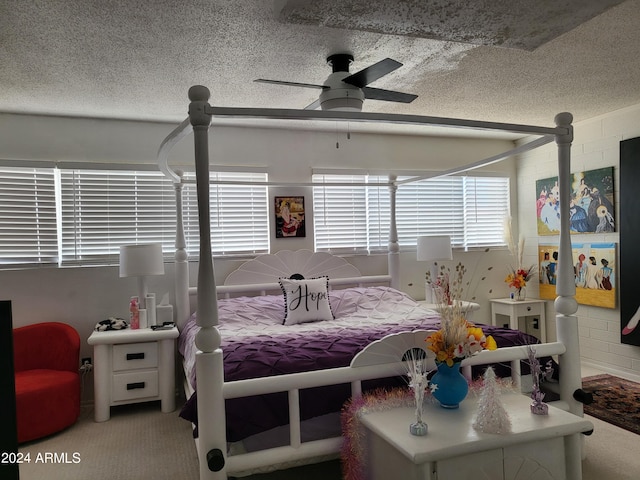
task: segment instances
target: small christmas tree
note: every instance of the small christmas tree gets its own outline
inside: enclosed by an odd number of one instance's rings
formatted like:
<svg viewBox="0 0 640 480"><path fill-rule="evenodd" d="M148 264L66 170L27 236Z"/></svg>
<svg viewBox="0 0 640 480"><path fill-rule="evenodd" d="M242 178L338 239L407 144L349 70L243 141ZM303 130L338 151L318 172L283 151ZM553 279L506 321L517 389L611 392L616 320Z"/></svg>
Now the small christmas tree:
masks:
<svg viewBox="0 0 640 480"><path fill-rule="evenodd" d="M477 414L473 426L476 430L487 433L495 433L500 434L509 432L511 429L511 422L509 416L504 407L500 398L500 386L497 381L495 373L492 367L488 367L485 372L482 389L479 398Z"/></svg>

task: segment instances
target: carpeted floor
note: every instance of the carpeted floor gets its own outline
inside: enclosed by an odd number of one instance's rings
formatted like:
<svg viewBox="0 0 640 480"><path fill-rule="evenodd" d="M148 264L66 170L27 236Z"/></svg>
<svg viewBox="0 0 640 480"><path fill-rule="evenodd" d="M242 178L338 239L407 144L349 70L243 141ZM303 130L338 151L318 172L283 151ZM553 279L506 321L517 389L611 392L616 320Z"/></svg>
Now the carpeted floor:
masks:
<svg viewBox="0 0 640 480"><path fill-rule="evenodd" d="M584 413L640 435L640 384L607 374L602 374L594 376L583 378L583 389L593 394L594 403L584 406Z"/></svg>
<svg viewBox="0 0 640 480"><path fill-rule="evenodd" d="M20 466L20 480L127 480L196 480L199 476L198 462L190 424L178 417L178 412L161 413L158 403L113 407L111 421L100 423L93 422L93 408L84 406L79 421L70 428L46 438L21 445L19 451L31 454L32 462ZM593 417L589 417L595 426L593 435L586 437L586 458L583 462L583 480L638 480L640 445L637 435ZM245 477L241 480L337 480L342 479L339 460L270 474ZM57 454L53 461L37 461L39 455L43 456Z"/></svg>

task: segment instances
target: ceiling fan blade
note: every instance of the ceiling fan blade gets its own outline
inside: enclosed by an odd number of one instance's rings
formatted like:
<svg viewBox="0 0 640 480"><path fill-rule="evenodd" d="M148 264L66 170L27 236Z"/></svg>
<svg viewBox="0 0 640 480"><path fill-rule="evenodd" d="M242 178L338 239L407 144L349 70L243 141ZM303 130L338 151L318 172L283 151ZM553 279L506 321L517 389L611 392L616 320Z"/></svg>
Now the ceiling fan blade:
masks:
<svg viewBox="0 0 640 480"><path fill-rule="evenodd" d="M320 107L320 100L318 99L313 102L305 107L304 106L304 110L314 110Z"/></svg>
<svg viewBox="0 0 640 480"><path fill-rule="evenodd" d="M306 83L292 82L275 80L263 79L257 79L253 82L264 83L292 86L310 88L323 89L330 88L323 85L310 84Z"/></svg>
<svg viewBox="0 0 640 480"><path fill-rule="evenodd" d="M402 63L396 61L390 58L386 58L343 79L342 81L361 88L402 66Z"/></svg>
<svg viewBox="0 0 640 480"><path fill-rule="evenodd" d="M394 91L385 90L376 88L369 87L365 87L361 89L367 99L381 100L388 101L404 103L410 103L418 97L417 95Z"/></svg>

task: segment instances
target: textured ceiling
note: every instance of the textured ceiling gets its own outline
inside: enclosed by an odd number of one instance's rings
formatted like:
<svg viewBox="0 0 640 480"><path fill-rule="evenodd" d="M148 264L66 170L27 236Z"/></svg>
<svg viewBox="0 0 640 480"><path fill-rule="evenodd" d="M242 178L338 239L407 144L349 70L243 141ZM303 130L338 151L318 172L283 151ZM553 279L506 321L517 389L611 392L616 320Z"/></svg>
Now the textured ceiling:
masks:
<svg viewBox="0 0 640 480"><path fill-rule="evenodd" d="M470 2L449 0L418 1L346 0L341 1L195 0L51 0L41 1L1 0L0 7L0 112L71 115L110 118L180 121L186 117L188 87L201 83L212 90L211 104L221 106L302 108L318 98L318 90L252 82L256 77L321 84L331 72L324 59L331 53L347 51L356 57L350 71L355 72L388 56L405 65L370 86L420 95L411 105L365 100L363 111L413 114L549 125L558 111L569 111L580 121L640 102L640 0L612 1L503 0Z"/></svg>

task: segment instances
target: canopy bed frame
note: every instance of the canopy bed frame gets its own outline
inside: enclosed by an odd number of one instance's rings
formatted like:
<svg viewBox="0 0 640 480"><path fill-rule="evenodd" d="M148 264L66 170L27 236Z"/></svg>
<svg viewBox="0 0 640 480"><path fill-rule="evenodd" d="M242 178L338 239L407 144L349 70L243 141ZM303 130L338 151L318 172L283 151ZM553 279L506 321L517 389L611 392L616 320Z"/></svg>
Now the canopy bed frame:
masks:
<svg viewBox="0 0 640 480"><path fill-rule="evenodd" d="M373 355L364 353L348 367L225 383L221 345L222 338L218 328L218 295L249 291L263 292L271 287L259 281L248 286L242 274L238 285L216 286L211 250L209 199L209 172L208 133L213 118L245 118L393 123L514 132L537 137L530 142L498 155L458 168L439 172L437 176L454 174L484 166L555 141L558 148L558 173L560 189L560 205L570 205L570 150L573 137L572 114L560 113L555 118L555 128L421 116L332 111L235 108L213 107L208 102L210 94L206 87L194 86L189 91L189 116L163 141L158 153L159 168L173 181L176 190L177 218L175 265L177 323L181 328L191 314L189 294L197 290L188 284L189 275L182 218L182 176L169 166L168 159L171 148L190 133L194 134L196 182L200 231L199 267L197 291L213 293L197 296L197 323L195 367L198 380L198 414L199 426L198 449L201 480L219 480L256 468L282 463L286 460L306 460L339 453L341 438L335 438L301 443L298 400L300 389L342 383L351 383L355 396L359 393L360 381L388 374L398 374L399 357L395 363L377 364L375 352L381 346L373 344ZM536 345L536 356L558 355L562 371L559 389L561 408L579 416L583 415L582 403L577 400L581 385L579 344L569 225L568 209L562 209L555 307L558 342ZM237 456L228 454L224 415L226 399L270 392L289 392L290 445ZM395 223L395 191L401 182L390 176L389 186L391 194L391 221L388 256L388 276L369 278L374 282L389 282L391 287L397 288L399 275L399 248ZM463 361L466 366L495 362L511 362L515 374L519 371L520 360L527 359L527 349L523 347L510 347L490 352L486 350ZM567 443L567 478L574 480L581 478L581 445L579 437L573 436ZM348 270L332 276L334 282L358 282ZM430 175L402 181L407 182L435 176ZM417 342L424 349L424 335Z"/></svg>

